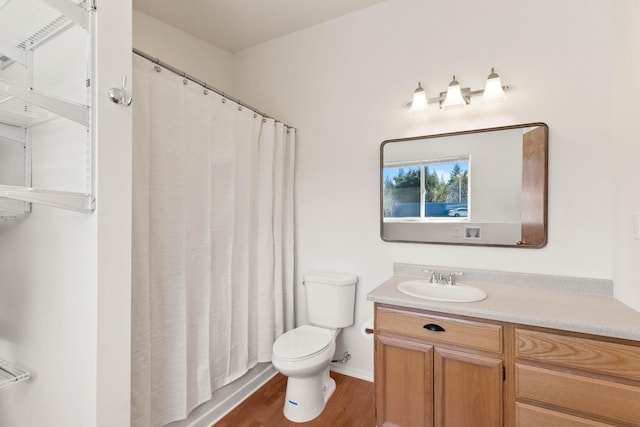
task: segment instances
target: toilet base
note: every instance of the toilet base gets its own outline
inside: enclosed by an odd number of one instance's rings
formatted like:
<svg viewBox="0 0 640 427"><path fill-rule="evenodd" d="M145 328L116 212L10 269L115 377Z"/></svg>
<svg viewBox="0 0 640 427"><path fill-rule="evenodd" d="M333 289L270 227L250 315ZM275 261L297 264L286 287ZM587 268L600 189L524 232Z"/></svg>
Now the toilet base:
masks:
<svg viewBox="0 0 640 427"><path fill-rule="evenodd" d="M316 375L307 377L289 377L287 381L287 386L284 407L284 414L287 419L294 422L307 422L319 416L324 409L326 403L334 392L336 388L335 380L329 376L329 367L327 366L322 372Z"/></svg>

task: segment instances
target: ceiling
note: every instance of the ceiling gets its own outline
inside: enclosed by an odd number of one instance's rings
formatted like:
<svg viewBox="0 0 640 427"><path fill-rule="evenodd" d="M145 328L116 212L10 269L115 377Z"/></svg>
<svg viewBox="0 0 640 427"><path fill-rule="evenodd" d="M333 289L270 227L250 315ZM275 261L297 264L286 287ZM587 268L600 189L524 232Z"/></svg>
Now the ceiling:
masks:
<svg viewBox="0 0 640 427"><path fill-rule="evenodd" d="M179 0L133 0L133 7L137 10L203 40L207 41L229 52L233 53L279 37L379 3L386 0Z"/></svg>

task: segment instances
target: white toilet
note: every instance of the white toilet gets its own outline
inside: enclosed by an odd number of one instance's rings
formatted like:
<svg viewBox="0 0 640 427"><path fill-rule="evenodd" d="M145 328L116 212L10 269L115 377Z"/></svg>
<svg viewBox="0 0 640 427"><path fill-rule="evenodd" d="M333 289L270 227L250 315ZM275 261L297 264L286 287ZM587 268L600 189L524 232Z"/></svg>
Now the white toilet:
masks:
<svg viewBox="0 0 640 427"><path fill-rule="evenodd" d="M326 403L335 390L335 382L329 375L329 365L334 355L336 338L341 328L351 326L354 321L355 292L357 277L353 275L325 272L310 272L304 275L303 282L305 288L308 325L303 325L281 335L273 345L272 361L275 368L282 374L288 377L284 408L285 417L294 422L304 422L312 420L322 413Z"/></svg>

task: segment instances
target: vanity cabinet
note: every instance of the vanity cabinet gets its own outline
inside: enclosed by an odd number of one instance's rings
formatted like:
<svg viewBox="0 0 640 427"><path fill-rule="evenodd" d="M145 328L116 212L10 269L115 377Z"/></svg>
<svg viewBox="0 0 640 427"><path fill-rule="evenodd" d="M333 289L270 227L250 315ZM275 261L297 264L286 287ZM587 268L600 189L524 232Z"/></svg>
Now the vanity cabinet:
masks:
<svg viewBox="0 0 640 427"><path fill-rule="evenodd" d="M640 343L535 328L517 327L515 335L516 426L521 427L573 427L640 426Z"/></svg>
<svg viewBox="0 0 640 427"><path fill-rule="evenodd" d="M378 427L412 427L416 426L455 427L469 426L478 427L498 427L503 425L503 390L504 386L503 327L502 323L452 316L446 316L429 312L376 304L375 315L375 360L376 416Z"/></svg>

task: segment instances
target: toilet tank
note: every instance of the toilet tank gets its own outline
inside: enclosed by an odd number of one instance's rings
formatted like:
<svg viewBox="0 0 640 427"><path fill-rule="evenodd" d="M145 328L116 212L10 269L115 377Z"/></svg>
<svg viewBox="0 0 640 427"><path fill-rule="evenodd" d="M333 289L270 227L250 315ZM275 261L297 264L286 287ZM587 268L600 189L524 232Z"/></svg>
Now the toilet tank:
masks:
<svg viewBox="0 0 640 427"><path fill-rule="evenodd" d="M348 274L315 271L304 274L303 281L305 286L307 314L308 322L313 325L332 329L343 328L352 325L354 321L355 293L357 276Z"/></svg>

